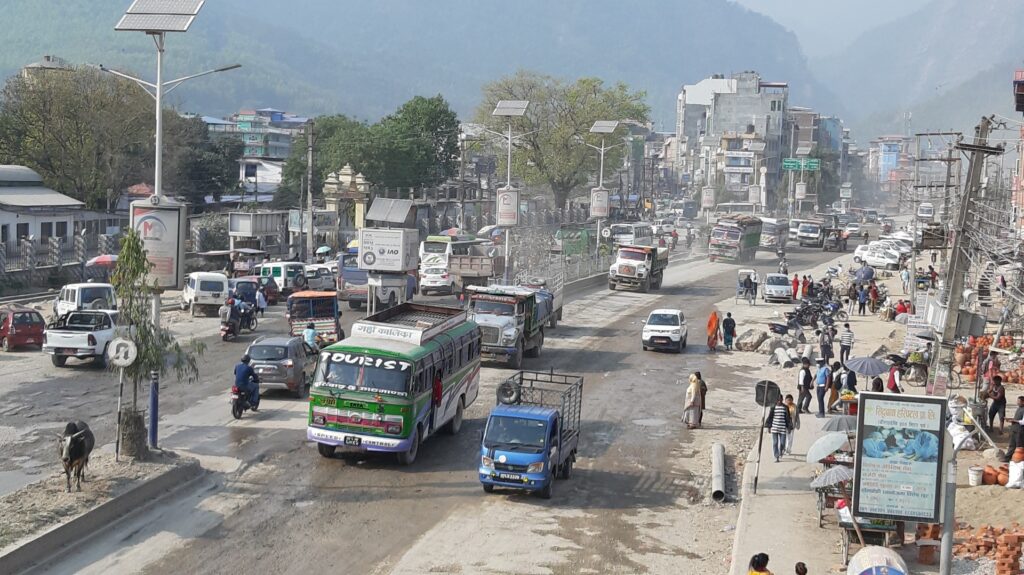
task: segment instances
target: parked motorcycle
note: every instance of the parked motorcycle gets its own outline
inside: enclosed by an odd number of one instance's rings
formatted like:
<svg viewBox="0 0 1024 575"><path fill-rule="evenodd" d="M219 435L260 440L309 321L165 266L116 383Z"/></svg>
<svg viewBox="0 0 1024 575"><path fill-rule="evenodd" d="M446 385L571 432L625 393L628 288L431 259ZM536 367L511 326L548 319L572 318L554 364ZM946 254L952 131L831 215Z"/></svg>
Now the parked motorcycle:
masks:
<svg viewBox="0 0 1024 575"><path fill-rule="evenodd" d="M789 319L786 324L777 323L771 322L768 324L769 330L773 333L784 336L788 335L792 335L801 343L806 343L806 338L803 330L799 323L796 319Z"/></svg>

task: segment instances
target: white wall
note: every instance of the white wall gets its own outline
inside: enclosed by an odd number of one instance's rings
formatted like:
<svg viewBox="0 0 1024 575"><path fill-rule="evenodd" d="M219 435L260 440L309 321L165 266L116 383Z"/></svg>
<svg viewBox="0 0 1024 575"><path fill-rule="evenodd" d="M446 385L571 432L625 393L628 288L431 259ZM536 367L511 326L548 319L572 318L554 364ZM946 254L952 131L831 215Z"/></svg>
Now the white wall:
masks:
<svg viewBox="0 0 1024 575"><path fill-rule="evenodd" d="M28 224L28 235L34 236L38 245L42 236L41 229L43 223L52 223L50 235L57 236L57 222L65 222L67 227L64 238L71 238L74 233L74 216L70 214L57 215L51 214L39 214L10 212L0 209L0 230L7 225L7 233L6 240L9 245L18 239L18 224ZM0 232L0 240L2 240L2 232Z"/></svg>

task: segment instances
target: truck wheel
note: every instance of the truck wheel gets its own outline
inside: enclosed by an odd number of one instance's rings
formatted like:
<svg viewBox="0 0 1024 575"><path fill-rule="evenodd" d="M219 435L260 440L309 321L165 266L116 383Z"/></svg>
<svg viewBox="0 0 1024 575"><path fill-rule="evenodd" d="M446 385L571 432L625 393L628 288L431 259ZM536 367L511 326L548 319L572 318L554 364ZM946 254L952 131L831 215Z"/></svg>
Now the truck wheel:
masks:
<svg viewBox="0 0 1024 575"><path fill-rule="evenodd" d="M610 281L608 284L608 288L610 291L614 291L616 290L616 286L615 283Z"/></svg>
<svg viewBox="0 0 1024 575"><path fill-rule="evenodd" d="M317 446L319 454L323 457L327 458L331 458L335 455L336 447L337 446L320 443L318 443Z"/></svg>
<svg viewBox="0 0 1024 575"><path fill-rule="evenodd" d="M56 367L65 367L67 357L58 355L51 355L51 360L52 364Z"/></svg>
<svg viewBox="0 0 1024 575"><path fill-rule="evenodd" d="M494 489L494 485L490 484L482 484L483 491L486 493L493 493Z"/></svg>
<svg viewBox="0 0 1024 575"><path fill-rule="evenodd" d="M517 370L521 369L524 352L523 349L524 345L521 340L516 347L516 352L510 361L510 365L513 369Z"/></svg>
<svg viewBox="0 0 1024 575"><path fill-rule="evenodd" d="M447 428L447 432L451 435L457 435L461 428L463 422L464 412L464 399L460 397L455 415L449 422Z"/></svg>
<svg viewBox="0 0 1024 575"><path fill-rule="evenodd" d="M653 283L652 288L655 290L660 290L662 286L663 278L663 276L659 276Z"/></svg>
<svg viewBox="0 0 1024 575"><path fill-rule="evenodd" d="M11 347L10 342L8 338L0 338L0 348L2 348L4 352L9 352L11 351Z"/></svg>
<svg viewBox="0 0 1024 575"><path fill-rule="evenodd" d="M550 475L549 480L547 484L543 489L539 491L539 496L543 499L551 500L553 489L553 485L555 481L555 475L553 471Z"/></svg>
<svg viewBox="0 0 1024 575"><path fill-rule="evenodd" d="M651 287L651 282L650 277L646 277L641 286L641 290L643 293L647 293L650 291Z"/></svg>
<svg viewBox="0 0 1024 575"><path fill-rule="evenodd" d="M567 481L571 477L574 460L575 455L570 455L565 462L561 467L560 472L560 478Z"/></svg>
<svg viewBox="0 0 1024 575"><path fill-rule="evenodd" d="M413 435L411 445L408 451L399 453L397 455L398 463L404 466L408 466L414 463L416 459L420 442L420 437L419 428L417 427Z"/></svg>
<svg viewBox="0 0 1024 575"><path fill-rule="evenodd" d="M394 292L393 292L389 295L387 303L387 309L394 308L397 304L397 300L396 296Z"/></svg>
<svg viewBox="0 0 1024 575"><path fill-rule="evenodd" d="M349 301L348 304L351 310L357 310L361 309L362 305L360 302L354 301Z"/></svg>
<svg viewBox="0 0 1024 575"><path fill-rule="evenodd" d="M544 339L544 335L543 330L541 330L538 337L537 345L526 352L526 357L536 358L540 356L541 351L543 344Z"/></svg>
<svg viewBox="0 0 1024 575"><path fill-rule="evenodd" d="M196 308L194 303L190 302L188 305L188 309L191 317L195 317L196 315Z"/></svg>
<svg viewBox="0 0 1024 575"><path fill-rule="evenodd" d="M549 328L552 329L556 329L557 327L558 319L557 314L552 314L550 318L549 319Z"/></svg>

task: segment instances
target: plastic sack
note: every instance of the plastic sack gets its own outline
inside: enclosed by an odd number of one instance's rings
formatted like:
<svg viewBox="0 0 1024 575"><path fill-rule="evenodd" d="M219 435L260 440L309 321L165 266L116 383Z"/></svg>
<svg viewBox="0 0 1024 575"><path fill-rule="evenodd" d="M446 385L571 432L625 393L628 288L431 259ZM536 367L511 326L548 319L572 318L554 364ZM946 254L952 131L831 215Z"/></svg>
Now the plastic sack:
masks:
<svg viewBox="0 0 1024 575"><path fill-rule="evenodd" d="M1006 486L1008 488L1018 488L1016 489L1024 488L1024 461L1014 462L1009 463L1009 480Z"/></svg>

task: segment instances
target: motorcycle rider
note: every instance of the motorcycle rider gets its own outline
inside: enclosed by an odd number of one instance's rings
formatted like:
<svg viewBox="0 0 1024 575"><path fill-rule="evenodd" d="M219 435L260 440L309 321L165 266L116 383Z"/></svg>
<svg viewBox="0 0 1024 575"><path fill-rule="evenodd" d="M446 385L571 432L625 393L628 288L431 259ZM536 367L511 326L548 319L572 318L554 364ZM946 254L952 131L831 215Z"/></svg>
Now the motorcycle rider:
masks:
<svg viewBox="0 0 1024 575"><path fill-rule="evenodd" d="M241 393L245 393L248 401L253 412L258 411L260 398L259 393L259 379L255 372L250 365L250 356L246 354L242 356L240 362L234 367L235 385Z"/></svg>
<svg viewBox="0 0 1024 575"><path fill-rule="evenodd" d="M229 298L225 302L218 310L218 314L222 324L228 324L230 327L231 333L237 335L239 332L240 321L238 309L234 299Z"/></svg>
<svg viewBox="0 0 1024 575"><path fill-rule="evenodd" d="M678 242L679 236L678 232L674 229L671 233L672 242L671 247L673 251L675 250Z"/></svg>

